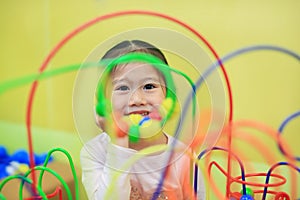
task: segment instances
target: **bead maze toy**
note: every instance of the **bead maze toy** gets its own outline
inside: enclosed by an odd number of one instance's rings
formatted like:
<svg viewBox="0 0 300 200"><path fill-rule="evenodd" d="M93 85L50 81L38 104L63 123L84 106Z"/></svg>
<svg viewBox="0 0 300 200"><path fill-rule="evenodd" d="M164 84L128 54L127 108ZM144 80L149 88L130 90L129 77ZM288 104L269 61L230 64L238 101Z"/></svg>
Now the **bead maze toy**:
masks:
<svg viewBox="0 0 300 200"><path fill-rule="evenodd" d="M300 158L292 153L282 136L285 126L300 115L300 111L296 111L284 120L276 131L267 125L253 120L244 120L234 121L233 116L233 97L229 78L224 65L229 60L250 52L273 51L287 55L299 62L300 55L288 49L271 45L256 45L239 49L220 58L212 46L202 35L189 25L173 17L158 12L137 10L130 10L111 13L95 18L83 24L72 31L59 42L46 57L40 67L38 73L6 82L0 83L0 96L7 91L26 84L32 84L29 94L26 115L26 123L28 139L29 160L28 169L12 163L17 169L15 174L6 173L2 178L0 184L0 200L7 199L1 192L6 183L14 179L20 179L19 199L24 199L23 194L24 185L29 184L32 196L25 199L50 199L57 196L62 200L62 191L66 192L68 199L79 199L79 184L78 179L71 156L67 151L61 148L52 149L39 163L35 157L32 143L31 128L31 111L34 104L34 98L38 87L39 81L69 72L85 68L101 66L102 63L75 64L51 70L46 69L50 61L59 51L69 41L81 32L97 23L113 18L133 15L157 17L174 23L181 26L192 34L208 48L216 61L194 82L183 73L171 67L170 71L184 76L191 86L190 93L183 105L180 119L184 119L187 114L188 106L195 103L194 95L205 81L215 70L221 69L227 90L229 108L228 119L224 125L220 136L215 146L210 146L204 150L200 148L205 136L209 122L211 112L200 114L200 126L195 131L195 136L190 146L197 156L189 155L195 164L195 170L190 172L196 177L201 165L207 180L207 199L212 199L209 190L219 199L241 200L261 199L265 200L271 198L278 200L299 198L299 190L297 180L300 170L298 166ZM265 153L268 167L266 171L255 172L248 163L245 155L236 148L234 144L236 140L243 141L250 141L252 148ZM69 187L60 175L53 170L47 167L52 155L57 152L64 154L67 158L73 175L75 190L75 195L71 192ZM61 183L52 194L47 194L43 191L42 182L44 172L52 173ZM261 141L251 133L251 130L266 135L278 146L278 153L283 155L282 160L276 160L275 153ZM138 60L153 64L153 58L139 55L130 55L121 62L127 63ZM139 118L135 126L135 131L130 132L138 138L140 127L152 119L148 118ZM214 178L214 173L218 173L225 179L222 190ZM290 178L283 174L277 173L277 169L284 167L290 171ZM145 150L145 155L167 148L163 146ZM162 174L157 190L157 195L161 189L166 174ZM166 103L171 115L176 108L172 102ZM174 137L179 137L181 130L179 123L175 130ZM225 154L225 157L219 157L222 164L214 158L214 154ZM123 167L127 167L140 158L130 159ZM112 183L106 197L109 199L114 187ZM103 113L101 104L96 110L101 114L106 115L110 113ZM194 178L194 189L197 194L197 178ZM0 156L4 157L8 154L2 149ZM165 118L159 118L156 120L166 120L169 116ZM0 165L1 175L5 173ZM113 59L112 63L121 61ZM38 179L35 174L40 171ZM154 195L153 200L159 197ZM284 185L289 181L289 186ZM123 137L120 133L117 137Z"/></svg>

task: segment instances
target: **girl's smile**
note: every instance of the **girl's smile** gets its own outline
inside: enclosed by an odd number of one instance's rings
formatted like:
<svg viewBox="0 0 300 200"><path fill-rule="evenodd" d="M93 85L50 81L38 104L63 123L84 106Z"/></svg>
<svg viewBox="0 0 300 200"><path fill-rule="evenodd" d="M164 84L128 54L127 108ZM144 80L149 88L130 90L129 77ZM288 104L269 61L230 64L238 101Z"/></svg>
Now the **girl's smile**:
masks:
<svg viewBox="0 0 300 200"><path fill-rule="evenodd" d="M119 66L113 71L112 82L112 94L111 98L112 102L112 107L113 111L119 113L124 116L132 114L139 114L143 116L147 116L151 111L159 106L165 98L165 86L162 75L152 66L148 64L135 63L131 63L123 66Z"/></svg>

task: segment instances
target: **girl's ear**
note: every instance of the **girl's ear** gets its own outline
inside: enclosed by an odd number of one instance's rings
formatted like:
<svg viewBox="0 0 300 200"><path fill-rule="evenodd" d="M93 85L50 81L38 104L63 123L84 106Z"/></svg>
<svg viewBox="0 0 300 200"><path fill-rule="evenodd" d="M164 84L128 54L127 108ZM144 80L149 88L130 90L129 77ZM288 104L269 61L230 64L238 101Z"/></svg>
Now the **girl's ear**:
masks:
<svg viewBox="0 0 300 200"><path fill-rule="evenodd" d="M97 126L103 131L105 131L105 118L100 116L96 113L95 114L95 121Z"/></svg>

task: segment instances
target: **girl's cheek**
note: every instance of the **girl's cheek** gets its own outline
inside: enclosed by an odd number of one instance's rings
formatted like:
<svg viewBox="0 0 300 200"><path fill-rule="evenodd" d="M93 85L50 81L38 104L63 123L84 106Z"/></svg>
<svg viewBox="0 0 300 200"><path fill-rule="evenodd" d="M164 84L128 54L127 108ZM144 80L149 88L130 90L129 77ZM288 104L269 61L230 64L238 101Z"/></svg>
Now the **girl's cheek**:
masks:
<svg viewBox="0 0 300 200"><path fill-rule="evenodd" d="M121 96L115 95L117 96L113 96L112 101L112 106L114 110L122 109L125 105L126 107L126 98L125 96Z"/></svg>

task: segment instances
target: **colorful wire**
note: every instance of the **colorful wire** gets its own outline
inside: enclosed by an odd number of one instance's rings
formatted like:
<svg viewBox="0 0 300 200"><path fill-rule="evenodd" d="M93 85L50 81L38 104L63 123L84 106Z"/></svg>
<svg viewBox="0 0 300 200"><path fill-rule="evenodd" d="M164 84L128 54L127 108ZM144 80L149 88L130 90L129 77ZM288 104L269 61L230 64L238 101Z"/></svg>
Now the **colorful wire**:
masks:
<svg viewBox="0 0 300 200"><path fill-rule="evenodd" d="M34 186L39 193L40 195L43 199L43 200L47 200L46 194L43 191L41 187L37 185L33 185L33 181L27 177L26 176L18 175L14 175L10 176L1 181L0 186L0 196L1 198L1 192L6 183L14 179L19 179L21 180L21 184L25 184L23 183L26 182ZM4 200L5 198L3 194L2 197L4 197ZM22 199L20 195L20 200ZM21 195L23 194L18 194ZM21 191L22 193L22 190Z"/></svg>
<svg viewBox="0 0 300 200"><path fill-rule="evenodd" d="M55 152L60 152L64 154L67 158L69 162L69 166L70 166L73 177L74 184L75 190L75 199L78 200L79 198L79 184L75 168L74 163L71 156L65 149L59 148L54 148L49 151L43 165L43 167L47 167L47 166L52 154ZM41 187L42 182L42 178L44 173L44 170L42 170L40 174L39 180L38 183Z"/></svg>
<svg viewBox="0 0 300 200"><path fill-rule="evenodd" d="M297 111L286 118L279 127L278 130L278 134L282 134L284 129L289 122L297 117L299 117L300 115L300 111ZM280 144L282 143L278 143L278 147L280 151L283 155L287 156L287 154L282 145ZM294 156L293 158L298 161L300 161L300 157L298 156Z"/></svg>
<svg viewBox="0 0 300 200"><path fill-rule="evenodd" d="M196 88L197 91L198 89L207 77L223 63L223 64L231 59L241 55L247 53L255 51L267 50L272 51L277 51L288 55L298 60L300 60L300 55L288 49L276 46L268 45L255 45L253 46L245 47L232 52L223 57L219 60L218 60L212 65L208 67L208 68L203 74L196 82L195 84ZM182 116L184 116L187 111L188 105L189 105L191 101L192 93L190 93L183 107L183 112ZM180 128L179 124L176 129L176 133L175 135L179 133L180 129ZM231 137L231 135L230 130L228 136ZM195 186L197 186L197 183L194 183ZM196 177L194 180L197 181Z"/></svg>
<svg viewBox="0 0 300 200"><path fill-rule="evenodd" d="M120 16L129 15L147 15L160 17L174 22L184 27L189 30L193 33L205 43L212 52L217 59L217 61L214 66L207 71L204 75L208 76L213 70L219 66L222 68L225 78L228 89L229 101L229 120L231 123L233 114L233 107L231 91L230 85L225 70L222 65L222 63L238 55L248 52L256 50L273 50L282 52L292 56L299 60L299 55L293 52L280 47L276 47L267 45L254 46L238 50L220 59L214 50L208 42L196 31L191 27L184 23L176 19L166 15L159 13L147 11L125 11L113 13L107 15L101 16L90 21L77 28L60 41L48 55L44 61L39 69L40 73L44 71L50 61L63 45L80 32L84 30L94 24L101 21L112 18ZM31 168L34 167L33 148L32 144L31 127L31 112L33 104L34 96L36 89L37 89L38 81L33 82L29 96L27 107L26 123L28 138L28 145L29 147ZM203 75L196 83L196 88L200 87L200 86L204 79L202 80L200 79L204 77ZM178 136L179 131L180 127L177 127L175 137ZM34 172L33 173L33 186L35 181ZM229 139L229 149L231 142L230 144L231 139ZM227 168L230 168L230 163ZM188 109L183 109L184 111Z"/></svg>
<svg viewBox="0 0 300 200"><path fill-rule="evenodd" d="M228 154L229 152L230 151L226 149L221 147L214 147L210 149L207 149L203 151L199 154L198 158L200 161L202 157L209 152L212 151L218 150L227 152ZM232 156L238 161L240 167L242 180L246 182L245 177L245 170L242 162L235 154L231 152ZM246 193L246 188L245 184L242 184L242 188L244 196Z"/></svg>
<svg viewBox="0 0 300 200"><path fill-rule="evenodd" d="M266 178L265 184L266 183L267 185L269 182L270 177L273 170L279 166L286 165L297 171L299 174L300 172L300 168L299 168L296 166L286 162L280 162L275 164L268 170L268 172ZM262 200L265 200L266 198L266 197L268 186L265 186L264 189Z"/></svg>
<svg viewBox="0 0 300 200"><path fill-rule="evenodd" d="M50 173L56 177L60 182L64 188L66 192L67 196L69 200L73 200L71 191L68 185L67 184L60 175L53 170L49 168L42 166L35 166L34 169L30 169L27 173L24 174L24 177L26 177L30 174L31 174L36 170L46 171ZM23 199L23 187L24 183L22 181L20 185L19 195L20 199ZM37 188L39 187L41 186L37 186ZM32 182L33 184L33 181Z"/></svg>

